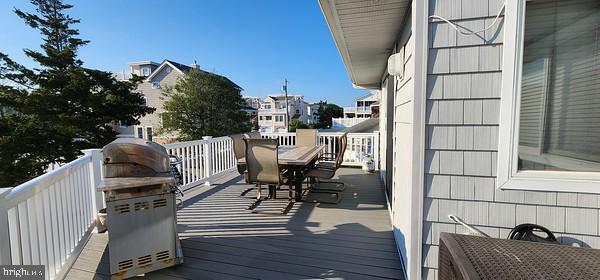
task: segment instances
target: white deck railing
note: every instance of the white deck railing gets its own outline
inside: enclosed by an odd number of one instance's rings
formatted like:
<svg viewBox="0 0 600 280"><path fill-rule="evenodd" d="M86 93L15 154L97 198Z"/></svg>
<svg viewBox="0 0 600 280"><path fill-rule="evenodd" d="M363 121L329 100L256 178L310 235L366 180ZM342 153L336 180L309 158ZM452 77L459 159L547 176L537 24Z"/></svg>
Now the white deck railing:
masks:
<svg viewBox="0 0 600 280"><path fill-rule="evenodd" d="M343 165L348 166L360 166L365 156L369 155L372 156L378 170L379 152L378 145L379 143L378 132L372 133L348 133L348 143L344 157ZM337 138L344 133L339 132L318 132L319 145L325 145L325 153L334 153L339 150ZM295 145L295 133L262 133L263 137L277 139L279 139L279 144L283 146L288 146Z"/></svg>
<svg viewBox="0 0 600 280"><path fill-rule="evenodd" d="M87 150L85 155L52 171L13 188L0 190L0 264L6 264L45 265L46 279L59 279L63 278L67 268L71 266L86 242L93 227L97 211L102 205L102 195L95 192L95 188L101 177L100 170L101 157L99 150Z"/></svg>
<svg viewBox="0 0 600 280"><path fill-rule="evenodd" d="M185 190L209 181L210 178L225 172L233 170L236 166L235 156L233 152L232 140L228 137L221 137L217 138L212 138L208 139L174 143L164 145L170 155L176 155L182 159L182 163L179 167L183 177L183 189Z"/></svg>
<svg viewBox="0 0 600 280"><path fill-rule="evenodd" d="M370 119L371 118L332 118L332 128L344 128L351 127L358 124Z"/></svg>
<svg viewBox="0 0 600 280"><path fill-rule="evenodd" d="M45 265L47 279L62 279L83 248L92 231L98 210L104 208L103 194L95 191L102 179L102 154L100 149L85 150L85 155L52 171L13 188L0 189L0 264ZM208 181L217 176L235 169L236 163L231 140L228 136L210 139L176 143L164 145L170 154L178 155L182 160L180 168L184 182L183 190L188 189ZM344 165L360 165L365 155L372 155L378 163L378 133L349 133L347 150L344 159ZM337 139L342 133L319 133L319 143L326 146L325 152L336 152L339 148ZM295 145L295 133L265 133L264 137L279 138L281 145Z"/></svg>

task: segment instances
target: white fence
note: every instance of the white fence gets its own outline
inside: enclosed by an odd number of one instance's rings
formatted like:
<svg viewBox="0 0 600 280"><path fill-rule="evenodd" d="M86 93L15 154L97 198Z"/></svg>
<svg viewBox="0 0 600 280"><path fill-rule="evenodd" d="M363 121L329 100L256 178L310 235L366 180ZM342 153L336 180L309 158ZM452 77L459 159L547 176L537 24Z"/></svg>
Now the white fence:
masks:
<svg viewBox="0 0 600 280"><path fill-rule="evenodd" d="M100 170L101 157L99 150L87 150L85 155L61 167L16 187L0 191L0 264L41 264L45 266L46 279L61 279L66 272L66 267L70 267L86 242L93 227L98 208L102 207L101 194L96 193L95 188L101 177Z"/></svg>
<svg viewBox="0 0 600 280"><path fill-rule="evenodd" d="M183 177L183 189L185 190L206 182L215 175L232 170L236 167L235 156L233 152L233 144L231 138L227 137L220 137L218 138L212 138L205 140L199 140L169 144L164 145L170 155L176 155L182 159L182 163L179 167Z"/></svg>
<svg viewBox="0 0 600 280"><path fill-rule="evenodd" d="M358 124L370 119L371 118L332 118L332 128L342 128L351 127Z"/></svg>
<svg viewBox="0 0 600 280"><path fill-rule="evenodd" d="M100 149L86 150L85 155L77 159L16 187L7 189L0 189L0 264L45 265L46 279L62 279L85 245L94 226L97 212L105 206L102 193L95 191L102 179L102 155ZM227 137L177 143L165 145L170 154L178 155L183 160L180 167L184 182L183 188L187 189L208 181L213 177L236 168L231 139Z"/></svg>
<svg viewBox="0 0 600 280"><path fill-rule="evenodd" d="M369 155L373 157L377 170L379 167L379 152L378 145L379 143L378 132L372 133L348 133L348 142L344 157L343 165L348 166L360 166L365 156ZM338 132L318 132L319 145L325 145L325 153L334 153L339 150L339 141L336 140L344 133ZM295 145L295 133L262 133L263 137L268 138L279 139L279 144L283 146L288 146Z"/></svg>

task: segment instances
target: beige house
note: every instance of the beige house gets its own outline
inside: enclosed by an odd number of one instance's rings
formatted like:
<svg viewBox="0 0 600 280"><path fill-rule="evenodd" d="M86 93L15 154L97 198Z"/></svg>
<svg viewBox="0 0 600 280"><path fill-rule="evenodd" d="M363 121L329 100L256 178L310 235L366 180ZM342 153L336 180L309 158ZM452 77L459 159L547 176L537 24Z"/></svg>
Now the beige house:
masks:
<svg viewBox="0 0 600 280"><path fill-rule="evenodd" d="M269 95L263 99L258 110L259 128L260 132L287 132L287 122L293 119L298 119L304 123L308 123L309 117L307 104L304 100L304 97L300 95L288 95L288 104L289 110L286 112L286 104L285 95Z"/></svg>
<svg viewBox="0 0 600 280"><path fill-rule="evenodd" d="M161 114L164 112L163 107L165 100L162 94L163 88L167 87L174 86L179 78L183 76L186 72L192 69L197 69L202 72L195 63L189 66L169 60L164 60L161 64L150 61L135 62L129 63L130 68L129 73L119 72L115 73L116 79L129 79L132 75L136 75L145 77L144 81L138 86L138 90L144 95L146 101L146 105L157 109L155 112L140 118L140 124L133 126L125 126L120 123L116 123L116 129L121 136L129 136L137 137L161 143L168 143L173 141L176 135L156 134L161 125ZM243 89L226 77L224 78L240 91Z"/></svg>

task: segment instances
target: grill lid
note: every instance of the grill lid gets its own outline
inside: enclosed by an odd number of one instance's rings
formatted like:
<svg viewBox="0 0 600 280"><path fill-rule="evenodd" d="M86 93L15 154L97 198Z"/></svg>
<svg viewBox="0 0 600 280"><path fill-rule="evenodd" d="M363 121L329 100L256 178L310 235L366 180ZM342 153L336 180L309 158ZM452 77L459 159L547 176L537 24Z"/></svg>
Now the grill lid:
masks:
<svg viewBox="0 0 600 280"><path fill-rule="evenodd" d="M170 172L169 155L164 147L154 142L132 137L133 138L119 138L105 146L103 149L104 161L104 178L129 177L156 177L171 176Z"/></svg>

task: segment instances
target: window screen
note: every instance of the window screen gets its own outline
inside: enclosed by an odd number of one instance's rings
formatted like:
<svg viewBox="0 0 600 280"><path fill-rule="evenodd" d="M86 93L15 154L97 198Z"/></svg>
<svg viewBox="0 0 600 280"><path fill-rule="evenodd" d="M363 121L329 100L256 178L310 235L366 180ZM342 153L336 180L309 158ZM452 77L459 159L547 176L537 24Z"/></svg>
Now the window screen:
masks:
<svg viewBox="0 0 600 280"><path fill-rule="evenodd" d="M524 170L591 171L600 171L600 0L535 0L526 2L524 40L519 125L519 169Z"/></svg>

